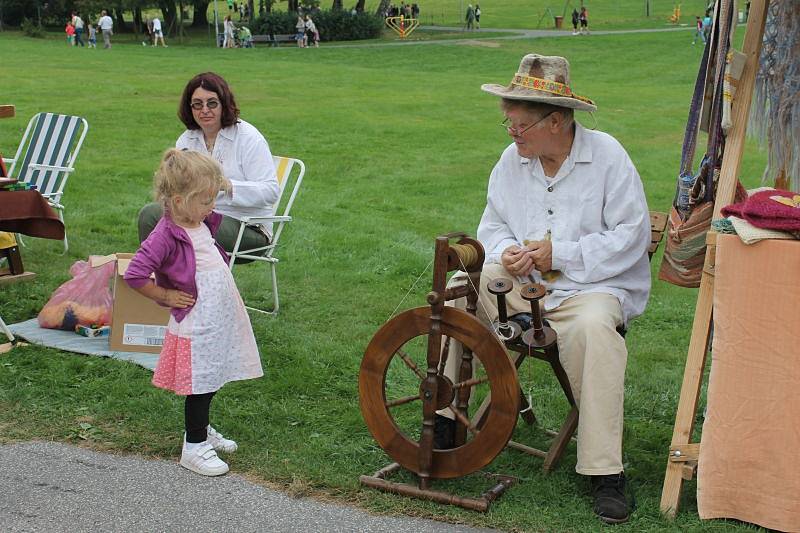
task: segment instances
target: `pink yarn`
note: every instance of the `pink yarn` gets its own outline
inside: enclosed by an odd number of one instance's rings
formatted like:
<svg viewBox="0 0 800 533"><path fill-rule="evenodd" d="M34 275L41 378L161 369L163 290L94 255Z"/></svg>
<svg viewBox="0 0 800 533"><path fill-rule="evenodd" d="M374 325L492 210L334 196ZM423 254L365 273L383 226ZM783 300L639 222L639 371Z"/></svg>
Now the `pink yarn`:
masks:
<svg viewBox="0 0 800 533"><path fill-rule="evenodd" d="M732 215L743 219L758 228L795 232L800 230L800 205L789 206L770 197L780 196L792 200L799 196L795 192L780 190L765 190L754 194L742 202L724 207L721 212L723 216Z"/></svg>

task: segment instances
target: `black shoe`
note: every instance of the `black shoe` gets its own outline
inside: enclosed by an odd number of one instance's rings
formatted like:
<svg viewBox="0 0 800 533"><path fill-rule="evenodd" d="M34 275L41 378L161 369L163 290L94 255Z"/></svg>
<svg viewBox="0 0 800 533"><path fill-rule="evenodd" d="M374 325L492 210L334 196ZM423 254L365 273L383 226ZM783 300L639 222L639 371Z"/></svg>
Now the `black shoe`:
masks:
<svg viewBox="0 0 800 533"><path fill-rule="evenodd" d="M630 513L627 499L625 493L626 480L623 471L618 474L596 476L592 476L592 492L594 500L594 511L601 521L610 524L619 524L627 521Z"/></svg>
<svg viewBox="0 0 800 533"><path fill-rule="evenodd" d="M438 414L436 413L434 423L434 449L450 449L454 448L455 421L451 419Z"/></svg>

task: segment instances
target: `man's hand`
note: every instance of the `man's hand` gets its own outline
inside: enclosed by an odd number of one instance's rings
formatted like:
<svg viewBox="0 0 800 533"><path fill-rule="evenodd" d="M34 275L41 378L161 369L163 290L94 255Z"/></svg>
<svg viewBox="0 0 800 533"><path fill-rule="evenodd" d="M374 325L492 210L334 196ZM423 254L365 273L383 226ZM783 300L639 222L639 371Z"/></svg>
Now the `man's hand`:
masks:
<svg viewBox="0 0 800 533"><path fill-rule="evenodd" d="M528 255L533 262L535 267L539 272L544 273L550 271L552 268L552 242L549 240L542 240L538 241L531 241L526 244L526 247L529 251Z"/></svg>
<svg viewBox="0 0 800 533"><path fill-rule="evenodd" d="M195 299L190 294L174 289L164 289L163 303L172 308L186 308L195 304Z"/></svg>
<svg viewBox="0 0 800 533"><path fill-rule="evenodd" d="M501 264L511 275L516 276L525 277L529 275L535 266L527 248L522 248L517 245L511 245L502 252L501 257Z"/></svg>

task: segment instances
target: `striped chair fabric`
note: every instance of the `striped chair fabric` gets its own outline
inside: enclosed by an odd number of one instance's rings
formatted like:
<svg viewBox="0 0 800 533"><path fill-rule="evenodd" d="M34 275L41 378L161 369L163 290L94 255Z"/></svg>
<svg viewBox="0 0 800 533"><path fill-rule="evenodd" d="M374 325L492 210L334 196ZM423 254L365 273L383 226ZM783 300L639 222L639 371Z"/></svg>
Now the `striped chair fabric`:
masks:
<svg viewBox="0 0 800 533"><path fill-rule="evenodd" d="M8 176L16 177L19 181L33 185L47 199L51 206L57 210L62 221L64 208L61 199L70 173L74 171L74 163L77 157L88 129L88 122L81 117L47 113L38 113L29 122L22 140L13 160L4 160L11 163ZM68 242L65 234L64 243L64 251L68 250Z"/></svg>

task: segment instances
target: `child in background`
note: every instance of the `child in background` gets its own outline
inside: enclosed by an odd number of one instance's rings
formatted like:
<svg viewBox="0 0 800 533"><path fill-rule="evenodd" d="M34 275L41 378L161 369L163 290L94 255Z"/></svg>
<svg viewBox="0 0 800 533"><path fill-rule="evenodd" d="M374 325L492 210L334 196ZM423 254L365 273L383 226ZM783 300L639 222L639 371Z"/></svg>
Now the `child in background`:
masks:
<svg viewBox="0 0 800 533"><path fill-rule="evenodd" d="M154 385L185 396L185 432L180 465L201 475L214 476L225 474L230 467L216 455L218 451L230 453L237 449L237 443L225 438L209 424L210 404L215 393L227 382L262 377L263 371L250 321L229 269L226 252L213 240L223 216L213 211L218 193L223 190L230 194L231 186L216 161L198 152L171 149L166 152L154 177L155 198L163 204L164 215L130 262L124 279L134 290L172 310L166 337L152 381ZM155 272L155 283L149 276Z"/></svg>
<svg viewBox="0 0 800 533"><path fill-rule="evenodd" d="M700 17L696 17L695 28L695 32L693 38L692 44L696 44L698 36L703 43L707 42L706 41L705 36L703 30L703 23Z"/></svg>
<svg viewBox="0 0 800 533"><path fill-rule="evenodd" d="M74 41L75 29L70 19L67 23L65 29L67 42L69 46L74 46Z"/></svg>
<svg viewBox="0 0 800 533"><path fill-rule="evenodd" d="M88 25L88 30L89 34L88 41L88 48L96 48L96 27L89 20Z"/></svg>

